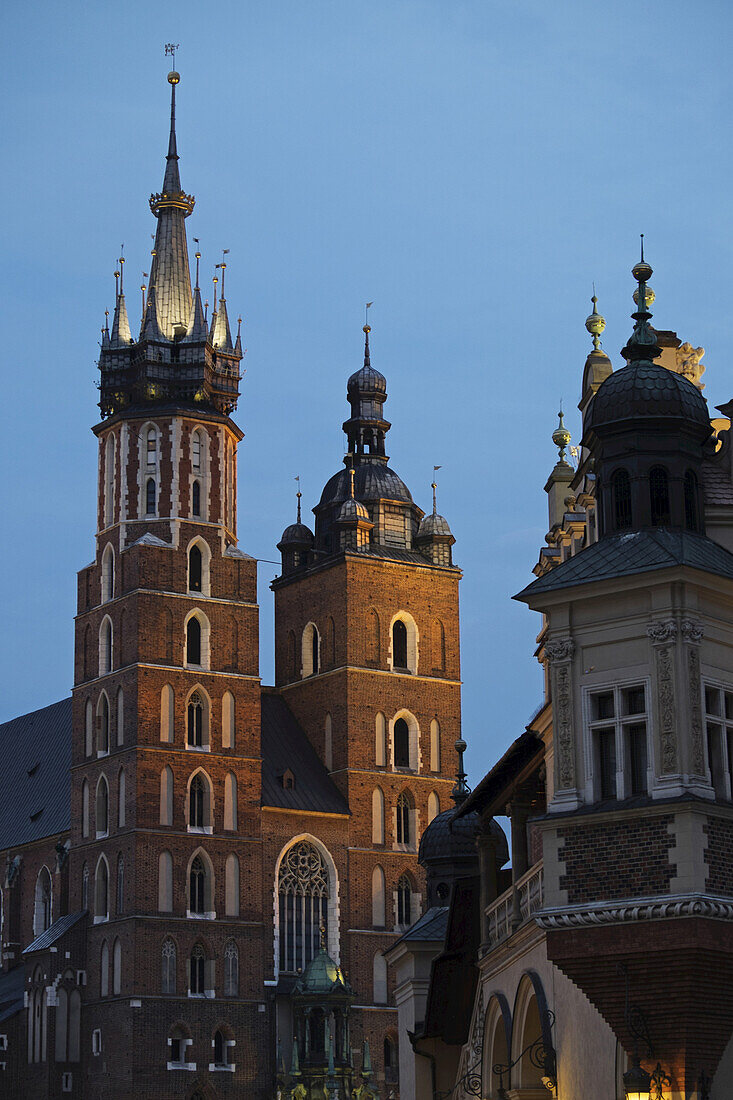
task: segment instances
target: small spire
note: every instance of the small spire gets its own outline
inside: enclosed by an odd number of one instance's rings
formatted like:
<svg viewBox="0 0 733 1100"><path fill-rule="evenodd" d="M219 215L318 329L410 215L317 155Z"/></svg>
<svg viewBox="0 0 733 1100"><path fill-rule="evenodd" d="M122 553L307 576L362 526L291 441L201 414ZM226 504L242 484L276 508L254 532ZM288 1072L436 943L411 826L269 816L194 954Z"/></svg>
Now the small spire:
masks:
<svg viewBox="0 0 733 1100"><path fill-rule="evenodd" d="M208 329L203 306L201 300L201 294L198 285L194 289L191 312L186 332L183 340L187 342L205 341L208 334Z"/></svg>
<svg viewBox="0 0 733 1100"><path fill-rule="evenodd" d="M199 238L192 238L197 247L195 254L196 264L196 271L195 286L198 290L199 284L199 266L201 257L201 253L198 248L199 244Z"/></svg>
<svg viewBox="0 0 733 1100"><path fill-rule="evenodd" d="M208 320L208 316L209 302L207 299L204 303L204 312L205 320Z"/></svg>
<svg viewBox="0 0 733 1100"><path fill-rule="evenodd" d="M298 485L296 494L297 502L297 523L300 524L301 522L301 500L302 494L300 488L300 477L298 474L295 478Z"/></svg>
<svg viewBox="0 0 733 1100"><path fill-rule="evenodd" d="M180 74L174 69L168 73L168 81L171 86L171 99L169 143L167 155L167 163L163 186L163 193L170 195L181 191L180 179L178 169L178 161L175 120L175 89L180 80ZM171 55L173 64L175 67L175 50L179 47L169 42L165 48L166 55Z"/></svg>
<svg viewBox="0 0 733 1100"><path fill-rule="evenodd" d="M367 323L363 327L363 331L365 335L364 363L364 367L370 367L370 358L369 335L371 328Z"/></svg>
<svg viewBox="0 0 733 1100"><path fill-rule="evenodd" d="M241 357L242 353L241 332L242 318L240 315L237 319L237 334L235 344L235 352Z"/></svg>
<svg viewBox="0 0 733 1100"><path fill-rule="evenodd" d="M637 308L631 316L635 321L633 333L622 353L624 357L630 364L642 362L650 363L662 354L656 340L656 335L648 323L652 315L648 308L651 303L649 291L647 284L654 270L643 258L643 233L641 239L641 259L632 270L632 274L637 281L638 287L634 297Z"/></svg>
<svg viewBox="0 0 733 1100"><path fill-rule="evenodd" d="M433 467L434 475L434 479L431 485L433 496L433 515L437 515L437 483L435 479L435 476L438 470L442 468L442 466L438 465Z"/></svg>
<svg viewBox="0 0 733 1100"><path fill-rule="evenodd" d="M601 347L600 336L603 332L606 326L606 320L597 310L597 298L595 292L595 286L593 283L593 295L591 299L593 306L592 312L587 318L585 322L585 326L587 330L592 337L594 351L599 351Z"/></svg>
<svg viewBox="0 0 733 1100"><path fill-rule="evenodd" d="M558 414L559 421L558 428L553 432L552 437L553 443L559 448L559 462L565 463L565 459L566 449L571 439L571 434L564 424L562 406Z"/></svg>
<svg viewBox="0 0 733 1100"><path fill-rule="evenodd" d="M133 342L131 334L123 290L123 275L124 255L118 259L119 267L114 274L116 282L116 298L110 342L110 346L115 347L127 346Z"/></svg>
<svg viewBox="0 0 733 1100"><path fill-rule="evenodd" d="M233 349L227 311L226 300L222 294L218 304L218 308L215 313L215 320L212 316L212 334L211 339L214 347L224 351L232 351Z"/></svg>
<svg viewBox="0 0 733 1100"><path fill-rule="evenodd" d="M455 743L455 748L458 754L458 770L456 778L456 782L451 793L451 797L457 807L461 805L468 797L470 790L466 781L467 777L464 768L463 756L467 748L467 743L460 737Z"/></svg>

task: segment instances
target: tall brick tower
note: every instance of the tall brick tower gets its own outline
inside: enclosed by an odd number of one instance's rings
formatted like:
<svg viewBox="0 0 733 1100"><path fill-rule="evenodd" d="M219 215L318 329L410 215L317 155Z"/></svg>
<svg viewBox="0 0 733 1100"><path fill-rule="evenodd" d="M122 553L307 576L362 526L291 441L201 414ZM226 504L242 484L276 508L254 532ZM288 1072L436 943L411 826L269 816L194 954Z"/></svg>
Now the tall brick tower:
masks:
<svg viewBox="0 0 733 1100"><path fill-rule="evenodd" d="M276 685L349 805L350 817L347 858L348 892L341 902L342 962L360 1004L371 986L374 953L426 910L424 883L416 858L420 834L438 812L448 809L457 761L454 745L460 734L460 682L458 596L459 570L452 562L453 535L435 507L428 517L416 506L406 485L388 464L384 441L390 426L383 415L387 381L370 363L369 326L365 326L364 365L348 380L347 395L352 415L343 425L349 445L344 468L328 481L315 508L315 535L301 520L286 529L279 544L284 568L272 586L275 593Z"/></svg>
<svg viewBox="0 0 733 1100"><path fill-rule="evenodd" d="M157 227L147 300L139 338L131 337L120 270L112 333L104 331L100 360L99 487L95 561L79 573L73 720L71 872L73 910L90 910L82 1051L92 1050L86 1096L159 1095L161 1069L168 1088L178 1087L165 1070L180 1070L186 1089L195 1085L195 1070L223 1069L222 1077L243 1069L242 1034L257 1048L265 1046L264 1019L248 989L262 990L261 911L259 903L260 721L256 563L236 546L236 454L242 434L230 417L239 395L241 341L230 336L222 265L221 296L207 325L197 280L192 293L185 228L195 200L181 188L176 144L175 96L179 75L171 71L171 131L162 191L149 199ZM222 1025L215 991L239 999L226 1010L240 1034L239 1050L226 1051L233 1033ZM239 989L238 959L248 959L247 995ZM192 1059L188 1047L205 1032L204 1058Z"/></svg>

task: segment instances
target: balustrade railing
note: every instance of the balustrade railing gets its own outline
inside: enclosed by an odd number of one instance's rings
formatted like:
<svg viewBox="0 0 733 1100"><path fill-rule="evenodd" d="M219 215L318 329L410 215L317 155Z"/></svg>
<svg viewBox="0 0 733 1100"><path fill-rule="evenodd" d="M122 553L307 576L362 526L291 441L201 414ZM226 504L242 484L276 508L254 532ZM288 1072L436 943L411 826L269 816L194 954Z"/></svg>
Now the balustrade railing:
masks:
<svg viewBox="0 0 733 1100"><path fill-rule="evenodd" d="M540 860L515 882L486 909L487 938L490 945L494 946L511 935L516 928L530 919L543 905L543 865Z"/></svg>

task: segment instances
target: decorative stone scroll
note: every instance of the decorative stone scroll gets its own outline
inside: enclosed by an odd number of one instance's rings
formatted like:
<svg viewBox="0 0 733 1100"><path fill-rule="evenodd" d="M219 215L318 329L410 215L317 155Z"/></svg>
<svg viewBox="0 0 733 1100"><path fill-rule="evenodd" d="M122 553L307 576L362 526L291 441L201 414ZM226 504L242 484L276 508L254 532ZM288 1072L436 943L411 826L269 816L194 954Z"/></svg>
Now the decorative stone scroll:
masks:
<svg viewBox="0 0 733 1100"><path fill-rule="evenodd" d="M662 774L673 774L677 772L676 711L673 652L670 647L676 644L678 629L676 620L668 620L650 623L647 627L647 633L655 648L656 681L659 719L659 739Z"/></svg>
<svg viewBox="0 0 733 1100"><path fill-rule="evenodd" d="M693 644L699 644L704 634L704 628L702 623L688 619L684 619L681 624L681 629L684 641Z"/></svg>
<svg viewBox="0 0 733 1100"><path fill-rule="evenodd" d="M690 700L691 772L700 777L705 777L703 737L703 726L701 702L701 683L699 646L704 633L703 625L697 621L686 619L681 622L682 635L686 646L686 658Z"/></svg>
<svg viewBox="0 0 733 1100"><path fill-rule="evenodd" d="M575 642L571 637L548 640L545 645L545 654L551 665L552 671L552 691L555 745L557 762L557 790L569 789L575 787L575 760L571 660L575 651Z"/></svg>

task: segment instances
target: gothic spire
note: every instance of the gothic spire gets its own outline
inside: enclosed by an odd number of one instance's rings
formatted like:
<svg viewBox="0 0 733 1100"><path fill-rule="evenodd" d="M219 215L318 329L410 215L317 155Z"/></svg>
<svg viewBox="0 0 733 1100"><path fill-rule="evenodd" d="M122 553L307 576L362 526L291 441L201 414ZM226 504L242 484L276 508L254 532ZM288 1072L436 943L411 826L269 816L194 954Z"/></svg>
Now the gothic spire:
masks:
<svg viewBox="0 0 733 1100"><path fill-rule="evenodd" d="M126 308L123 284L124 257L122 255L119 260L119 269L115 273L115 279L120 281L117 284L115 306L110 344L113 347L128 346L132 341L132 337Z"/></svg>
<svg viewBox="0 0 733 1100"><path fill-rule="evenodd" d="M187 332L191 313L192 295L185 226L185 219L193 210L195 198L182 192L179 175L175 123L175 89L181 78L175 70L167 74L171 88L171 124L163 187L160 193L151 195L150 208L158 220L150 278L150 290L146 312L150 312L150 301L154 301L156 324L164 339L171 340Z"/></svg>

